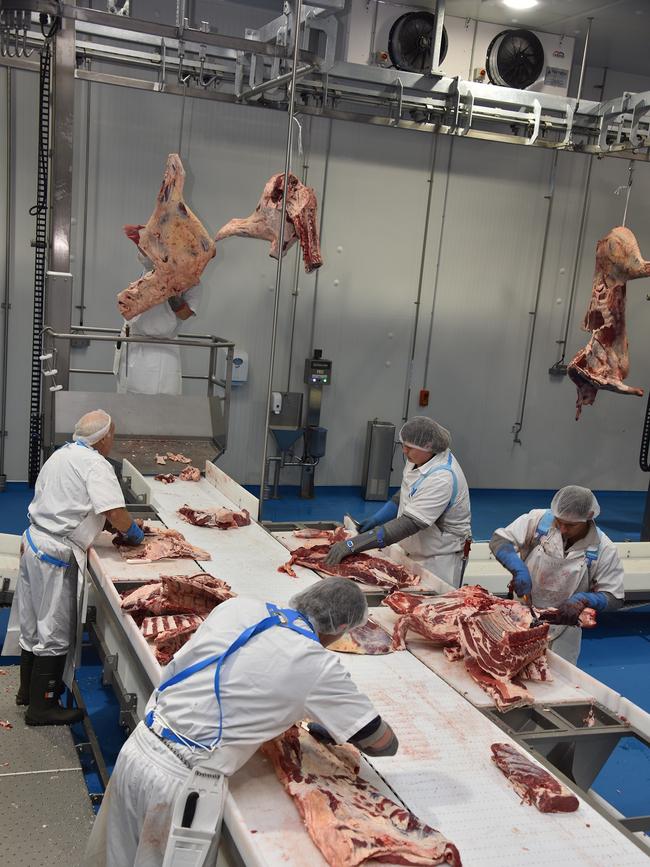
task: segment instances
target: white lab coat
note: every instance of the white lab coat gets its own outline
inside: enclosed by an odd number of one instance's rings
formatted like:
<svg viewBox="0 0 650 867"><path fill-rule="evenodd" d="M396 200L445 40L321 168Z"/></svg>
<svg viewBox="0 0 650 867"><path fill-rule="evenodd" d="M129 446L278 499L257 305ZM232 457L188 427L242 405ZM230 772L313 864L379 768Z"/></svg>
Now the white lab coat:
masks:
<svg viewBox="0 0 650 867"><path fill-rule="evenodd" d="M456 587L460 585L464 542L471 536L471 517L469 491L464 474L457 460L452 455L450 468L456 476L457 488L454 502L450 505L454 489L454 479L449 471L436 468L449 465L450 451L446 450L419 467L407 461L402 478L398 516L404 514L427 526L399 543L409 556L442 579ZM418 490L412 493L415 484Z"/></svg>
<svg viewBox="0 0 650 867"><path fill-rule="evenodd" d="M124 505L124 498L112 465L93 448L70 443L58 450L46 461L37 478L34 498L28 509L32 541L39 550L57 559L70 564L68 569L46 563L36 556L24 534L17 587L3 653L17 653L21 648L42 656L63 655L71 648L77 616L75 601L81 604L86 550L103 527L106 520L101 513ZM73 663L69 658L65 679L69 682Z"/></svg>
<svg viewBox="0 0 650 867"><path fill-rule="evenodd" d="M210 752L172 744L174 750L192 767L200 765L230 777L251 757L262 743L284 732L291 724L307 717L323 724L338 742L345 742L378 715L369 699L360 693L335 653L326 650L318 642L276 626L254 637L224 663L220 677L223 720L223 740ZM142 723L129 738L119 757L109 786L111 795L104 801L89 842L83 865L160 867L165 846L157 847L158 838L148 832L147 839L154 837L155 846L145 842L146 852L141 853L146 827L156 816L159 828L168 828L174 799L189 774L189 769ZM151 698L146 712L155 708L154 721L198 742L214 740L220 716L214 692L214 664ZM245 629L269 615L264 602L240 596L219 605L161 673L161 682L208 656L222 653Z"/></svg>
<svg viewBox="0 0 650 867"><path fill-rule="evenodd" d="M563 539L559 530L552 525L547 534L537 540L536 529L546 510L537 509L521 516L505 528L495 530L498 536L512 542L528 568L532 579L531 601L535 608L556 607L577 592L608 592L618 599L624 599L624 573L615 544L592 521L587 535L573 545L565 552ZM577 662L580 650L582 629L578 627L562 626L552 626L549 633L551 649L573 664ZM589 567L586 552L598 548L598 558Z"/></svg>
<svg viewBox="0 0 650 867"><path fill-rule="evenodd" d="M173 345L159 345L139 343L122 343L120 350L116 350L115 364L118 378L117 389L118 393L152 394L166 394L177 395L182 393L182 377L180 347ZM165 339L176 338L183 323L176 315L167 300L134 317L129 322L131 336L144 336ZM196 315L202 292L200 286L195 286L183 293L182 298Z"/></svg>

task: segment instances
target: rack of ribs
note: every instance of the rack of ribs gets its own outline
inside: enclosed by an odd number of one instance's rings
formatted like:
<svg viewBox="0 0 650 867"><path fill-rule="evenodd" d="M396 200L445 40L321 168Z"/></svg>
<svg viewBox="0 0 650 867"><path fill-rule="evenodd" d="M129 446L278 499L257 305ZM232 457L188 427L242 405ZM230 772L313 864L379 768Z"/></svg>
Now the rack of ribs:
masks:
<svg viewBox="0 0 650 867"><path fill-rule="evenodd" d="M590 304L583 322L583 330L590 331L592 335L586 347L578 352L568 366L568 375L577 387L576 420L579 419L583 405L593 405L599 389L605 389L619 393L642 396L643 389L625 385L623 381L629 373L628 345L625 318L626 294L626 281L650 275L650 262L642 258L636 238L629 229L620 226L613 229L596 244L596 264Z"/></svg>
<svg viewBox="0 0 650 867"><path fill-rule="evenodd" d="M185 203L183 197L185 172L178 154L169 154L162 183L154 211L146 225L128 225L124 227L125 234L153 264L154 268L117 295L118 308L123 317L128 320L170 298L181 294L198 283L205 266L216 253L216 245L202 224Z"/></svg>
<svg viewBox="0 0 650 867"><path fill-rule="evenodd" d="M317 203L314 189L303 185L294 174L289 173L287 202L282 255L299 239L302 250L305 270L308 274L323 264L319 243L318 229L316 221ZM248 218L234 218L221 228L215 237L217 242L228 237L237 236L262 239L271 242L270 256L277 259L279 255L282 204L285 176L283 172L271 177L266 184L256 209Z"/></svg>

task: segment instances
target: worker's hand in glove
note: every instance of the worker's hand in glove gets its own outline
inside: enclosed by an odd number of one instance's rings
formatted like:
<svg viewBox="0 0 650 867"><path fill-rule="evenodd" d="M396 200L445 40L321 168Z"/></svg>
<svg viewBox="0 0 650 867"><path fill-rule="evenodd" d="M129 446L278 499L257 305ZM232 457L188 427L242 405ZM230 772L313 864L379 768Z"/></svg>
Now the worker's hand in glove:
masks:
<svg viewBox="0 0 650 867"><path fill-rule="evenodd" d="M516 552L512 543L503 544L496 552L494 557L507 569L511 572L513 579L510 585L518 597L522 597L526 595L530 595L532 590L532 582L529 570L521 558Z"/></svg>
<svg viewBox="0 0 650 867"><path fill-rule="evenodd" d="M328 745L332 745L337 742L332 737L325 727L315 722L309 722L307 725L307 729L312 736L321 743Z"/></svg>
<svg viewBox="0 0 650 867"><path fill-rule="evenodd" d="M330 566L338 565L344 558L353 554L381 546L378 536L383 528L380 528L380 531L372 530L358 535L347 540L335 543L331 548L324 560L324 564Z"/></svg>
<svg viewBox="0 0 650 867"><path fill-rule="evenodd" d="M587 600L583 598L586 594L575 594L558 606L554 623L560 625L577 626L579 623L579 618L581 613L588 604Z"/></svg>
<svg viewBox="0 0 650 867"><path fill-rule="evenodd" d="M344 558L354 553L352 546L349 543L353 541L351 540L336 542L330 549L324 560L324 565L333 566L340 564Z"/></svg>
<svg viewBox="0 0 650 867"><path fill-rule="evenodd" d="M358 533L364 533L381 524L383 524L397 517L398 513L398 505L391 499L386 502L381 508L370 516L358 523Z"/></svg>
<svg viewBox="0 0 650 867"><path fill-rule="evenodd" d="M126 532L118 535L118 543L123 545L136 546L143 542L145 534L139 525L134 520Z"/></svg>

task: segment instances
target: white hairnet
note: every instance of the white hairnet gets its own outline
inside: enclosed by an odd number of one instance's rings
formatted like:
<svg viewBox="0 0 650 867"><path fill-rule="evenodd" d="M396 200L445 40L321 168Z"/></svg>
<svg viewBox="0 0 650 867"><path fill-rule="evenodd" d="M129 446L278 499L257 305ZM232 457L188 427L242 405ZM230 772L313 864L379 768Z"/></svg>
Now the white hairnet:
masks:
<svg viewBox="0 0 650 867"><path fill-rule="evenodd" d="M331 577L322 580L309 588L293 596L289 603L291 607L299 611L308 618L316 632L323 634L338 634L346 624L350 629L364 624L368 618L368 610L365 595L358 585L349 579L338 577Z"/></svg>
<svg viewBox="0 0 650 867"><path fill-rule="evenodd" d="M112 422L110 415L103 410L99 409L87 413L79 419L75 426L74 432L72 437L74 441L82 441L89 445L93 445L99 442L109 433Z"/></svg>
<svg viewBox="0 0 650 867"><path fill-rule="evenodd" d="M596 498L590 489L574 485L569 485L558 490L551 503L551 510L555 518L569 522L583 522L597 517L600 513L600 507Z"/></svg>
<svg viewBox="0 0 650 867"><path fill-rule="evenodd" d="M430 451L437 454L446 450L451 445L451 436L449 431L430 418L422 416L415 416L407 421L401 428L399 436L400 442L404 445Z"/></svg>

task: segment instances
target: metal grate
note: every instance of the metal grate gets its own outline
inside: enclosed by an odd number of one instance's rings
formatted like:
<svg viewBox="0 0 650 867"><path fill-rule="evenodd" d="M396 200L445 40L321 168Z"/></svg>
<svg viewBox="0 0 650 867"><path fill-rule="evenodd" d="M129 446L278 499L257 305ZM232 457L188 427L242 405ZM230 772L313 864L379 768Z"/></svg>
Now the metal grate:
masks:
<svg viewBox="0 0 650 867"><path fill-rule="evenodd" d="M38 168L37 173L37 203L30 210L30 214L36 217L33 327L31 388L30 393L30 424L28 470L29 486L34 486L41 464L42 418L41 409L41 356L47 247L48 185L51 90L51 44L48 39L43 46L40 57L39 114Z"/></svg>

